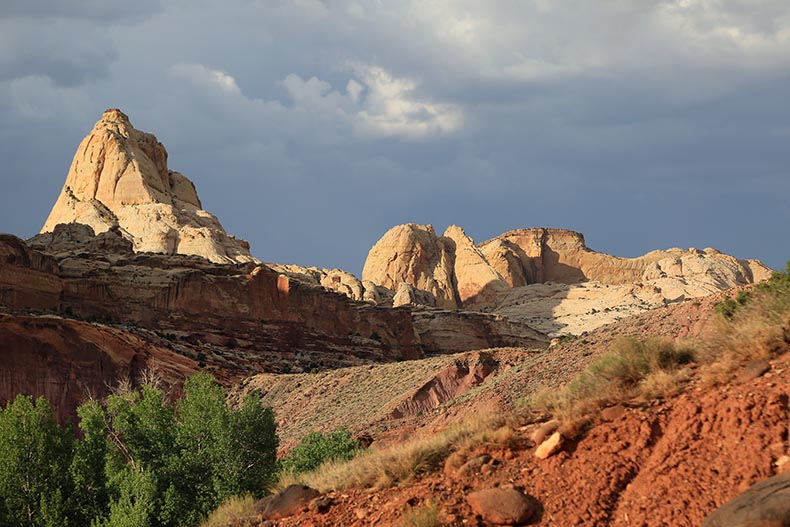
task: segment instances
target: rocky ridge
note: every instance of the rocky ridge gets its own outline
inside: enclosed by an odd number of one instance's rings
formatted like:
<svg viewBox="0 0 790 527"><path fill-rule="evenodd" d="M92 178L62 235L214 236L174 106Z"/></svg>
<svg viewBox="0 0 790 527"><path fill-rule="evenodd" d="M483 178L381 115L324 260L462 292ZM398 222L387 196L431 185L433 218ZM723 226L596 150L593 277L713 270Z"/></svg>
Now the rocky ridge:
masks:
<svg viewBox="0 0 790 527"><path fill-rule="evenodd" d="M506 344L545 347L547 340L543 334L494 314L454 312L418 313L407 307L394 309L355 301L346 296L257 264L216 264L197 256L137 253L117 226L96 236L87 224L59 224L52 232L41 234L26 242L10 235L0 235L0 312L4 317L0 329L0 403L20 392L50 396L60 418L68 417L87 392L101 396L117 377L135 378L139 371L156 363L169 372L166 380L175 384L198 369L208 369L226 384L259 372L303 372L424 357L425 353L450 353ZM70 381L74 375L94 380L83 387ZM34 328L54 325L55 329L45 331ZM452 339L441 338L452 327Z"/></svg>
<svg viewBox="0 0 790 527"><path fill-rule="evenodd" d="M445 309L496 313L496 317L485 319L488 325L497 320L528 326L549 335L577 334L635 313L687 298L693 298L765 278L770 271L754 260L737 260L712 249L655 251L638 258L618 258L588 250L581 234L561 229L518 229L478 244L458 226L451 226L439 237L431 225L406 224L392 228L371 248L360 279L343 270L267 263L268 268L308 287L320 286L355 300L381 306L418 305ZM248 244L226 233L217 218L204 210L192 181L167 167L167 151L154 135L136 130L122 110L107 110L78 148L62 190L42 230L42 234L30 242L35 249L57 255L59 248L51 244L51 235L60 223L88 225L99 236L95 239L83 233L65 243L92 243L84 248L85 252L126 250L126 246L102 246L101 234L111 231L120 235L107 238L116 245L127 239L133 251L201 256L214 263L262 263L251 255ZM447 319L446 315L435 314L432 320Z"/></svg>
<svg viewBox="0 0 790 527"><path fill-rule="evenodd" d="M324 371L316 374L287 375L263 374L254 376L244 382L239 393L258 388L264 395L265 404L273 406L278 416L284 416L278 426L285 449L315 428L317 422L324 431L344 427L355 433L370 433L380 445L407 435L416 430L434 430L467 420L472 416L494 413L506 414L515 410L519 403L542 389L559 387L573 379L600 355L607 352L618 339L628 336L644 339L658 336L692 340L705 339L718 330L713 307L729 293L721 293L697 300L686 301L638 314L599 328L577 338L566 338L548 348L501 347L458 354L445 354L414 361L357 366ZM409 410L396 412L396 408Z"/></svg>
<svg viewBox="0 0 790 527"><path fill-rule="evenodd" d="M432 226L408 224L393 227L371 248L363 272L363 280L396 291L408 288L411 292L396 303L425 303L453 309L469 309L496 313L525 323L549 335L577 334L649 309L763 280L770 276L770 270L756 260L739 260L713 249L670 249L652 252L637 258L619 258L587 249L582 234L567 230L540 228L513 230L477 245L460 227L450 226L442 236L437 236Z"/></svg>

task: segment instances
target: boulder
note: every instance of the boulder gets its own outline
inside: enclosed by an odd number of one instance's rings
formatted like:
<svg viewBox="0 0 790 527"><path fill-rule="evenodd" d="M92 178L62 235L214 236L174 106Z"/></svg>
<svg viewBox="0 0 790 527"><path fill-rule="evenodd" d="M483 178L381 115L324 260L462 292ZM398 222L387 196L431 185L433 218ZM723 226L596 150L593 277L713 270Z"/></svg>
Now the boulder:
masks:
<svg viewBox="0 0 790 527"><path fill-rule="evenodd" d="M560 451L562 449L564 440L560 432L554 432L549 438L544 440L536 449L534 455L540 459L546 459Z"/></svg>
<svg viewBox="0 0 790 527"><path fill-rule="evenodd" d="M549 437L557 431L561 425L560 420L552 419L542 424L532 433L530 438L535 444L540 445Z"/></svg>
<svg viewBox="0 0 790 527"><path fill-rule="evenodd" d="M783 472L754 485L738 496L718 508L704 520L701 527L778 527L790 525L790 472Z"/></svg>
<svg viewBox="0 0 790 527"><path fill-rule="evenodd" d="M265 520L278 520L298 513L307 510L313 500L320 496L320 492L307 486L301 485L293 484L276 494L263 498L256 503L255 509Z"/></svg>
<svg viewBox="0 0 790 527"><path fill-rule="evenodd" d="M537 500L513 488L490 488L470 493L466 498L473 512L478 515L486 522L498 525L523 525L533 517L537 510Z"/></svg>

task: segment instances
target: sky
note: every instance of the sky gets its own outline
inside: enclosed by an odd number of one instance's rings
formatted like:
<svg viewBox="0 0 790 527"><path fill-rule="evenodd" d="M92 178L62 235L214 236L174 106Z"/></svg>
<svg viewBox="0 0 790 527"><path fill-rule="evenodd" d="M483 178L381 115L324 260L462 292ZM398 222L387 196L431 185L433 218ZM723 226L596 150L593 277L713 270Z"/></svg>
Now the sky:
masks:
<svg viewBox="0 0 790 527"><path fill-rule="evenodd" d="M121 107L136 128L155 134L169 151L169 166L194 181L205 209L218 216L227 231L250 242L253 254L264 261L346 269L359 275L370 247L392 226L404 223L432 224L440 234L450 224L460 225L478 242L521 227L557 227L581 231L591 249L629 258L668 247L714 247L740 258L757 258L773 268L783 268L790 251L790 4L785 0L465 0L1 0L0 21L0 231L28 237L38 233L62 187L77 146L106 108Z"/></svg>

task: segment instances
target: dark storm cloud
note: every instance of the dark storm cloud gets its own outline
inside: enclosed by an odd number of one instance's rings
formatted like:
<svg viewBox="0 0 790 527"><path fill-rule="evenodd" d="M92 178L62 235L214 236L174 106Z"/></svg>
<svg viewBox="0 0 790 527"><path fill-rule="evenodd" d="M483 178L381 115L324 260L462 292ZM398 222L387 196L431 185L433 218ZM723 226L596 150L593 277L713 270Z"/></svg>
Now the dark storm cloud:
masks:
<svg viewBox="0 0 790 527"><path fill-rule="evenodd" d="M0 20L0 81L31 76L45 76L58 84L68 86L78 85L87 80L100 78L108 74L110 63L116 58L117 54L106 32L94 29L93 22L82 20L42 19L13 19L5 18Z"/></svg>
<svg viewBox="0 0 790 527"><path fill-rule="evenodd" d="M0 149L9 162L3 177L17 198L2 196L0 228L28 235L39 227L65 176L68 155L106 107L123 107L138 128L156 133L170 151L170 164L195 181L205 206L220 217L228 231L250 240L255 254L266 260L360 269L368 248L393 224L414 221L443 227L456 222L480 240L511 228L540 225L581 229L593 248L628 256L667 246L714 246L742 257L759 257L778 267L790 256L790 246L781 230L788 224L790 108L785 102L790 85L790 8L785 1L707 0L656 0L637 2L571 0L403 2L293 0L222 2L178 0L166 3L74 2L12 2L0 8L0 136L7 141ZM58 158L44 160L30 144L42 143ZM17 173L26 175L22 185L12 185Z"/></svg>
<svg viewBox="0 0 790 527"><path fill-rule="evenodd" d="M105 23L124 23L144 20L162 8L162 0L136 0L132 2L124 0L4 0L0 12L0 18L26 18L45 19L60 18L90 20Z"/></svg>

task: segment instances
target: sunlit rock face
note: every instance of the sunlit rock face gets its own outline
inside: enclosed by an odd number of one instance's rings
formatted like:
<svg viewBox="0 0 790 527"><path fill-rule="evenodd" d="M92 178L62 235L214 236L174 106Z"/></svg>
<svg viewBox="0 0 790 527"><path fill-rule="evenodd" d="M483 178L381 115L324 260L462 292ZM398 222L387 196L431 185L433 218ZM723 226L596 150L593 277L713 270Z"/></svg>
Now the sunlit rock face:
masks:
<svg viewBox="0 0 790 527"><path fill-rule="evenodd" d="M216 263L241 263L255 261L249 250L249 244L226 233L217 218L203 209L193 183L183 175L167 168L167 150L153 135L135 129L125 114L116 108L106 111L78 147L63 188L41 232L52 232L59 223L78 223L88 225L98 234L117 226L132 243L135 252L198 255Z"/></svg>

